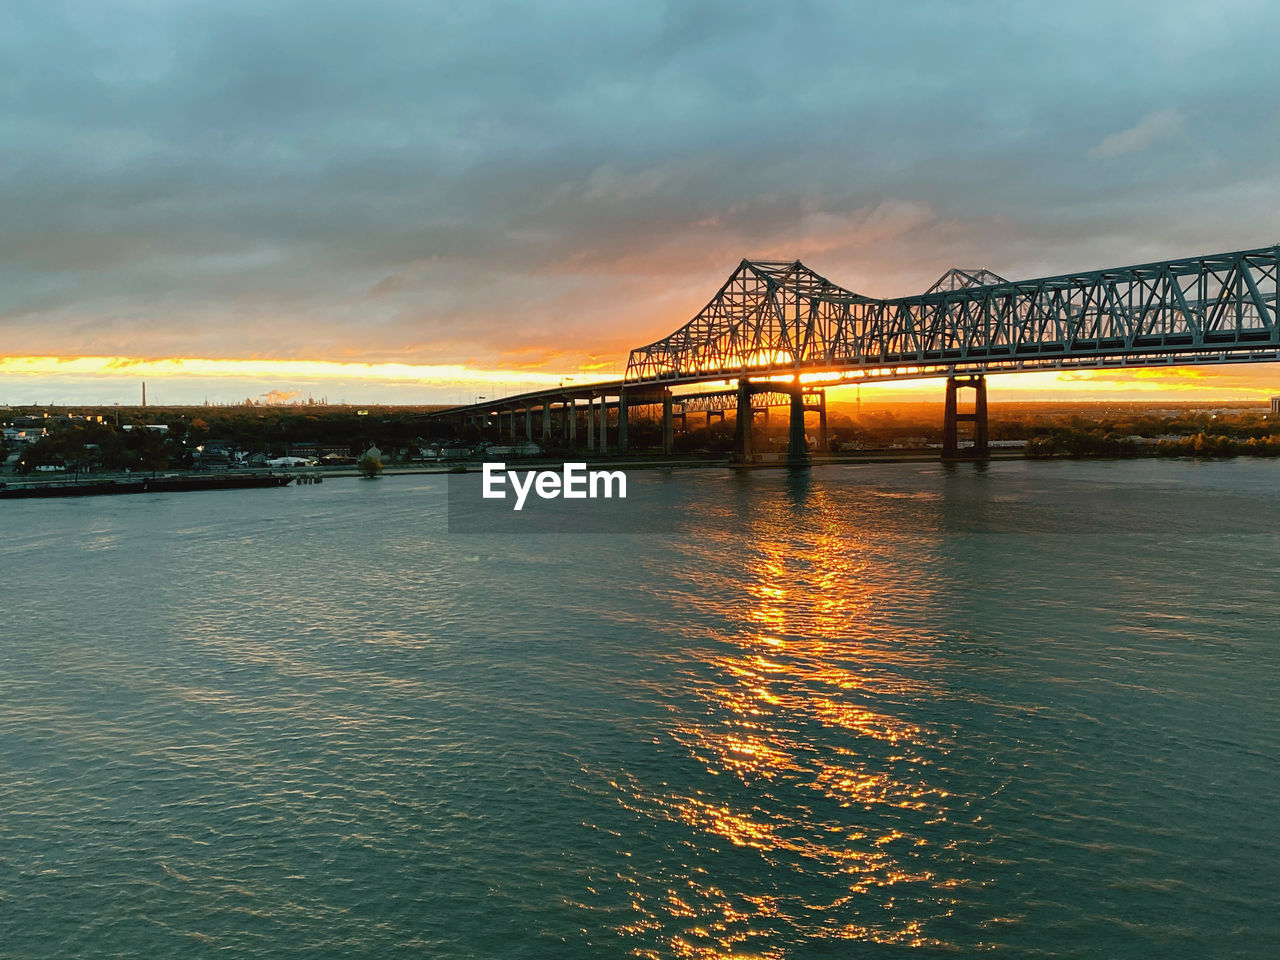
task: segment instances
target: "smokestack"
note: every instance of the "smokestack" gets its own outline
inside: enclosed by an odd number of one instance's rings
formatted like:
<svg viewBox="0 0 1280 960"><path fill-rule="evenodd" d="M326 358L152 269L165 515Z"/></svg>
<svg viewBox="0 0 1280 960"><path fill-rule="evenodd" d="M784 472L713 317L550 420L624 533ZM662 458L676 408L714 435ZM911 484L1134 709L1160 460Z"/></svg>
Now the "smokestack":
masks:
<svg viewBox="0 0 1280 960"><path fill-rule="evenodd" d="M145 408L146 406L146 389L145 380L142 383L142 407Z"/></svg>

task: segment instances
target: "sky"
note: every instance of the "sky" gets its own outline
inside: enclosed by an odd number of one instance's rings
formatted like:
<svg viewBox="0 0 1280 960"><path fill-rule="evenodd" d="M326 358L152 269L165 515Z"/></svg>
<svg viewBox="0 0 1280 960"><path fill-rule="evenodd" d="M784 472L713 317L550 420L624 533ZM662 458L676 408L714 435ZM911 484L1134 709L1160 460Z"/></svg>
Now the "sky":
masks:
<svg viewBox="0 0 1280 960"><path fill-rule="evenodd" d="M1280 241L1280 113L1272 103L1280 82L1280 6L1267 2L1059 3L651 2L642 4L423 0L350 2L9 0L0 18L0 403L136 402L144 379L153 403L229 402L251 397L414 403L459 402L558 382L620 376L629 349L666 335L699 311L742 258L799 259L840 285L873 297L919 293L950 266L985 267L1011 280L1261 246ZM1258 397L1280 392L1280 364L1167 374L1022 374L992 378L994 398ZM913 383L899 393L941 398L940 385Z"/></svg>

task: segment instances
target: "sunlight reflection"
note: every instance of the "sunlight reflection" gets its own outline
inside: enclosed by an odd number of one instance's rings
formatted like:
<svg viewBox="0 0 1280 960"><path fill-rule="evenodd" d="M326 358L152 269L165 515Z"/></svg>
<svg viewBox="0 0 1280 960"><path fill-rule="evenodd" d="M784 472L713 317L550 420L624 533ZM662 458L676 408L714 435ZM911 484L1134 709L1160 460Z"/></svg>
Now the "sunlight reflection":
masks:
<svg viewBox="0 0 1280 960"><path fill-rule="evenodd" d="M787 481L783 496L756 506L743 540L741 607L720 609L729 631L689 652L702 663L692 691L706 711L678 718L671 736L712 777L713 791L684 795L637 790L625 804L638 813L684 824L702 838L715 838L761 857L769 872L796 878L796 889L813 889L804 895L762 892L732 873L690 872L684 889L660 903L638 903L648 922L660 922L675 956L724 960L736 956L774 956L780 954L743 952L746 938L768 940L767 931L802 924L805 940L854 940L911 947L946 947L928 928L931 920L951 913L957 883L939 875L934 847L947 842L952 796L932 779L941 736L912 715L941 693L912 667L923 656L909 637L888 633L877 618L886 587L866 575L871 545L867 517L846 518L806 478ZM927 583L888 587L913 591L914 603L927 603Z"/></svg>

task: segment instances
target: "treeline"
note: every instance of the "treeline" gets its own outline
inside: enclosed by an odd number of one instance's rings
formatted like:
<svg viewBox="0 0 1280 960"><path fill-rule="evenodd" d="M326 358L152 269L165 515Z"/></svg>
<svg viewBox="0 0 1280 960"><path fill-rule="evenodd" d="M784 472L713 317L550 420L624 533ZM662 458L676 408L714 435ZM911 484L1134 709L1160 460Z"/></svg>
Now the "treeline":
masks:
<svg viewBox="0 0 1280 960"><path fill-rule="evenodd" d="M295 444L314 444L343 449L355 456L375 445L389 461L418 458L428 446L451 442L470 444L500 439L494 429L425 419L433 407L259 406L153 408L63 408L51 417L47 408L13 410L10 418L18 425L44 429L49 434L33 444L10 447L21 454L16 469L29 472L40 466L64 466L68 469L152 470L193 465L199 447L219 447L245 455L286 456ZM1023 440L1029 457L1280 456L1280 418L1262 410L1238 412L1046 409L1033 410L1011 405L991 411L989 433L991 440ZM937 446L941 439L941 409L915 409L866 411L829 410L828 427L833 449ZM704 414L691 414L673 438L677 452L726 454L734 448L734 416L707 423ZM662 428L654 409L635 408L629 423L629 443L635 453L662 448ZM779 407L765 420L757 415L753 432L756 450L785 450L788 439L788 410ZM809 414L806 432L816 437L816 416Z"/></svg>
<svg viewBox="0 0 1280 960"><path fill-rule="evenodd" d="M1035 458L1058 457L1127 457L1140 456L1191 457L1280 456L1280 434L1243 438L1202 433L1176 439L1163 439L1153 442L1141 442L1132 438L1097 432L1058 431L1051 435L1030 438L1025 449L1025 456Z"/></svg>
<svg viewBox="0 0 1280 960"><path fill-rule="evenodd" d="M129 470L154 471L191 461L181 442L158 431L140 427L126 431L116 430L113 424L82 420L57 424L45 436L21 449L14 471L20 474L30 473L41 467L60 467L72 472L95 470Z"/></svg>
<svg viewBox="0 0 1280 960"><path fill-rule="evenodd" d="M1164 456L1226 457L1246 455L1268 457L1280 456L1280 433L1264 436L1253 436L1243 439L1222 435L1198 434L1174 441L1168 440L1161 441L1155 449L1158 454Z"/></svg>
<svg viewBox="0 0 1280 960"><path fill-rule="evenodd" d="M26 429L43 430L45 435L29 444L0 448L0 454L20 453L14 468L17 473L29 473L42 466L63 467L70 471L101 470L154 470L192 466L202 445L215 445L250 457L258 453L270 457L285 456L293 444L315 444L348 449L353 455L375 445L388 454L414 458L422 445L442 438L448 429L422 417L430 408L256 407L164 408L66 408L58 412L65 416L47 417L47 410L14 410L9 419Z"/></svg>
<svg viewBox="0 0 1280 960"><path fill-rule="evenodd" d="M1130 437L1096 431L1078 431L1067 429L1060 429L1046 435L1034 436L1028 439L1024 448L1025 456L1031 458L1070 457L1127 457L1138 456L1151 449L1153 445L1143 445Z"/></svg>

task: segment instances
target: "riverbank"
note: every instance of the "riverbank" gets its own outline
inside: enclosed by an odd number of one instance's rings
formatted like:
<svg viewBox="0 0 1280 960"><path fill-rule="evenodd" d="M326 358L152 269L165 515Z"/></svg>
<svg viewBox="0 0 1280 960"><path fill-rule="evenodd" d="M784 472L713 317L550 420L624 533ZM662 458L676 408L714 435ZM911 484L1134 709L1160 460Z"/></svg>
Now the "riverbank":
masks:
<svg viewBox="0 0 1280 960"><path fill-rule="evenodd" d="M64 498L69 497L200 491L234 489L256 489L286 486L294 480L294 476L271 473L239 474L189 473L182 474L168 474L153 477L132 475L121 478L81 478L37 481L12 484L0 481L0 499Z"/></svg>
<svg viewBox="0 0 1280 960"><path fill-rule="evenodd" d="M727 456L692 457L645 454L630 456L596 456L580 453L566 456L517 459L507 458L501 461L513 467L534 469L548 465L582 461L597 467L620 469L676 469L731 468L737 470L768 469L783 469L795 466L784 454L764 454L747 461L739 461ZM937 450L902 450L816 455L805 460L805 465L815 467L840 464L874 464L908 462L936 462L941 459ZM462 473L478 472L486 462L498 462L498 458L476 459L424 464L398 464L384 467L382 475ZM356 476L361 474L353 467L318 468L324 477ZM1024 458L1021 451L995 451L986 460L1019 460Z"/></svg>
<svg viewBox="0 0 1280 960"><path fill-rule="evenodd" d="M153 478L127 472L84 473L77 476L34 475L10 478L0 482L0 499L40 496L50 497L190 489L230 489L259 486L284 486L294 481L299 487L329 479L364 476L355 465L327 467L315 466L286 471L251 468L225 472L171 470ZM745 462L718 455L701 456L648 454L629 456L598 456L582 453L564 456L505 460L511 467L533 469L579 461L601 468L629 470L692 469L772 470L796 467L784 454L760 454ZM803 464L809 467L848 464L924 463L940 461L937 450L903 450L814 455ZM479 472L486 462L499 462L477 458L465 460L385 465L380 476L452 474ZM1022 460L1021 451L994 451L988 460Z"/></svg>

